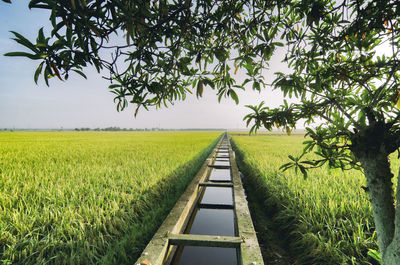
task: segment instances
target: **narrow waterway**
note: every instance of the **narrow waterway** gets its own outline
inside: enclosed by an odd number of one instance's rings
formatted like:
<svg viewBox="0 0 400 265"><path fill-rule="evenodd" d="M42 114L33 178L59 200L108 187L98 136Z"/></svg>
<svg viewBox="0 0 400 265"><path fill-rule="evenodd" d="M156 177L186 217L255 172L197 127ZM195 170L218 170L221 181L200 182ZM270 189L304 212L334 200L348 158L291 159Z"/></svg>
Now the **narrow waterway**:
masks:
<svg viewBox="0 0 400 265"><path fill-rule="evenodd" d="M230 146L226 132L222 138L173 208L139 258L135 265L207 265L211 264L226 265L256 264L263 265L263 261L258 242L251 218L239 173L235 160L235 155Z"/></svg>
<svg viewBox="0 0 400 265"><path fill-rule="evenodd" d="M226 236L237 236L237 226L234 208L234 196L232 187L216 187L209 186L202 187L202 191L194 211L184 232L186 234ZM238 264L238 256L240 251L235 248L207 247L192 246L182 246L178 248L171 264L178 265L200 265L219 264L234 265ZM209 166L206 181L214 183L232 183L232 176L230 164L229 144L226 136L217 149L213 162Z"/></svg>

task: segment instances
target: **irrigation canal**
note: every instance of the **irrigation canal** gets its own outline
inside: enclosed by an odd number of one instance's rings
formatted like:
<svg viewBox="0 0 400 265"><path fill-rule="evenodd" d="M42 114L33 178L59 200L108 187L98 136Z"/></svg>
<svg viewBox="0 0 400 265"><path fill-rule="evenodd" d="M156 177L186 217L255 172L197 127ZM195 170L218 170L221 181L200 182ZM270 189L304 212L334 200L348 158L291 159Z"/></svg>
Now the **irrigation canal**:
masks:
<svg viewBox="0 0 400 265"><path fill-rule="evenodd" d="M248 208L246 199L233 152L229 143L228 137L225 133L181 197L149 243L135 265L207 265L212 264L235 265L255 265L264 264Z"/></svg>

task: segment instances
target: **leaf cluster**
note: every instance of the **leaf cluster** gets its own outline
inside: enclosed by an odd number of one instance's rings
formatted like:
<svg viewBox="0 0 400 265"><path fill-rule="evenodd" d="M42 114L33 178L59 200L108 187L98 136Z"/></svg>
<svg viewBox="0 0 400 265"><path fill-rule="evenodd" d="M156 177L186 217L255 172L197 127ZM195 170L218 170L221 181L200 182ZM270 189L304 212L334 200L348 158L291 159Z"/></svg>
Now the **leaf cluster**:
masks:
<svg viewBox="0 0 400 265"><path fill-rule="evenodd" d="M50 77L55 76L65 81L73 70L84 77L83 69L88 66L93 66L111 82L110 88L119 111L130 104L134 104L137 108L166 105L185 98L187 94L195 92L197 96L202 96L205 88L215 89L219 100L223 97L230 97L238 104L237 89L244 89L245 84L251 84L253 89L259 90L265 85L261 71L267 64L276 47L283 44L274 41L277 31L275 15L277 8L284 5L287 1L216 1L202 0L198 1L180 0L129 1L125 0L102 1L90 0L30 0L29 8L49 10L52 28L49 36L45 37L42 29L35 44L14 31L15 40L31 52L9 52L6 56L21 56L40 61L34 77L36 83L42 73L47 85ZM234 77L239 67L245 69L249 77L241 84L237 84Z"/></svg>
<svg viewBox="0 0 400 265"><path fill-rule="evenodd" d="M383 149L388 155L400 147L398 139L400 126L399 95L399 38L400 6L398 1L342 1L338 3L334 1L292 1L290 5L284 8L282 14L285 18L278 23L281 37L286 43L287 52L284 60L293 71L289 73L276 73L276 78L272 84L274 88L282 91L285 97L299 99L299 104L284 105L276 109L249 107L254 112L246 116L248 122L255 121L252 131L264 127L271 130L274 123L278 127L291 126L299 122L304 122L305 127L318 125L313 129L307 128L307 136L310 140L305 141L305 147L302 155L296 158L289 156L290 162L284 165L283 169L294 167L302 172L306 177L306 169L322 166L327 163L330 167L346 169L355 167L359 169L358 161L361 156ZM313 160L305 159L304 154L313 152L321 159ZM383 47L389 47L386 52L382 52Z"/></svg>

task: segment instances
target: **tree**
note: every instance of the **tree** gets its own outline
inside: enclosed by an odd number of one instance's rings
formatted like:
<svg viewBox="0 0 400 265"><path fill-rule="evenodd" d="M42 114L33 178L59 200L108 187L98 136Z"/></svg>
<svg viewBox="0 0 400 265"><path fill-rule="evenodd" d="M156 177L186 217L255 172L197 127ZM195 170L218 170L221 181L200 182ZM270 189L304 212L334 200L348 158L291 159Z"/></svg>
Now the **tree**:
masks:
<svg viewBox="0 0 400 265"><path fill-rule="evenodd" d="M288 131L301 119L305 119L305 123L310 124L316 117L324 122L315 129L307 128L307 135L312 139L305 142L303 153L298 157L289 157L292 161L282 166L283 170L294 167L307 177L307 169L319 167L327 163L330 167L346 169L355 168L363 170L367 181L366 191L369 195L378 237L378 243L384 264L400 264L400 188L396 194L396 206L394 203L392 177L388 156L400 148L400 139L399 34L400 4L396 1L345 1L336 5L328 1L312 2L303 1L285 8L283 12L292 14L290 20L281 22L284 29L282 36L287 42L288 54L285 59L293 70L291 74L278 73L273 85L289 97L297 97L301 102L297 104L284 104L280 108L270 109L262 104L250 107L254 112L246 116L248 122L255 121L252 131L263 126L270 130L273 126L286 126ZM310 152L316 153L321 159L311 160L303 159L304 155ZM378 54L384 42L391 49L389 54Z"/></svg>
<svg viewBox="0 0 400 265"><path fill-rule="evenodd" d="M400 264L400 189L396 194L396 206L394 202L392 178L388 156L400 148L399 30L400 4L393 0L344 0L337 3L331 0L303 1L288 0L282 1L243 0L239 1L179 0L140 1L30 0L29 8L49 9L53 29L49 37L45 37L43 29L39 30L38 37L35 44L14 31L15 40L31 52L10 52L7 56L24 56L40 62L34 76L35 83L42 73L46 84L51 76L64 80L72 70L84 76L83 68L92 64L99 72L105 68L109 71L110 89L114 92L118 110L124 109L130 103L146 108L182 99L194 88L200 97L205 86L216 89L219 97L228 96L238 102L237 90L250 86L259 91L264 85L262 72L277 47L285 45L276 39L284 39L287 50L286 61L292 73L278 73L272 87L282 90L285 96L298 98L299 103L288 104L286 100L280 108L270 109L262 103L257 106L249 106L253 112L245 117L249 125L254 122L251 131L264 127L271 130L274 126L284 127L288 133L300 120L309 125L316 119L323 120L316 129L306 128L310 140L306 141L303 154L284 165L283 169L294 167L307 177L307 170L327 164L331 167L344 169L356 168L363 171L367 180L366 190L370 198L384 265ZM231 75L239 68L245 69L248 76L240 85ZM314 151L321 159L307 160L304 155ZM391 48L389 54L377 54L384 44Z"/></svg>

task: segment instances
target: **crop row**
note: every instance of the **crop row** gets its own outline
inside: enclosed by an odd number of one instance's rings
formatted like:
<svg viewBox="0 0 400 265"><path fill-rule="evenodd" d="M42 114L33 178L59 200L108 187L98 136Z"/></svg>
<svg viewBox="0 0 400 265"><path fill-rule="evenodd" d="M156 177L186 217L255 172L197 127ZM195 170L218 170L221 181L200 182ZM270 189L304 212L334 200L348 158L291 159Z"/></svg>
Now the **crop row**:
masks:
<svg viewBox="0 0 400 265"><path fill-rule="evenodd" d="M13 133L0 133L0 260L5 264L131 264L138 256L206 157L216 142L219 133L199 132L150 133L64 132L15 132Z"/></svg>
<svg viewBox="0 0 400 265"><path fill-rule="evenodd" d="M265 136L233 136L233 142L236 150L239 167L245 176L244 181L248 192L255 193L258 201L272 221L274 227L270 229L278 229L285 237L287 245L295 257L297 264L377 264L368 254L368 250L378 250L371 208L366 194L362 187L366 185L362 172L354 171L331 170L325 167L311 171L307 179L300 174L296 175L293 169L282 173L278 168L287 161L289 154L296 155L300 154L302 149L303 136ZM398 168L398 161L393 166Z"/></svg>

